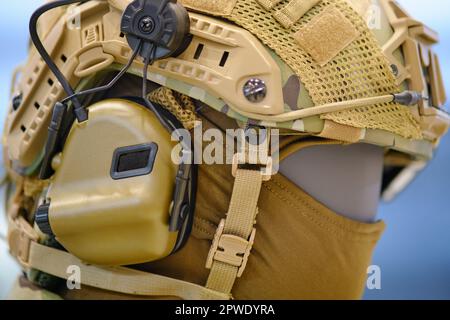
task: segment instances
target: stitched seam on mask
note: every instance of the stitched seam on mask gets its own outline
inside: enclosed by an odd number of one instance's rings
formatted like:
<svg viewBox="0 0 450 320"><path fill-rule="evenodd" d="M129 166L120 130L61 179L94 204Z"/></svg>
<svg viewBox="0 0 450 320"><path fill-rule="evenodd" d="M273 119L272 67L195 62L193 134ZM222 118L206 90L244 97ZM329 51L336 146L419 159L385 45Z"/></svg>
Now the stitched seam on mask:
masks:
<svg viewBox="0 0 450 320"><path fill-rule="evenodd" d="M284 201L293 208L299 210L302 215L316 225L323 229L327 231L332 235L334 235L340 238L354 242L378 243L378 235L374 233L361 234L356 231L346 229L339 225L337 225L329 221L323 222L316 219L312 216L302 211L302 208L282 196L269 188L269 192L270 192L280 199ZM339 229L329 227L324 223L329 222L331 224ZM318 214L321 213L305 204L310 209ZM304 203L304 201L300 201Z"/></svg>
<svg viewBox="0 0 450 320"><path fill-rule="evenodd" d="M195 224L194 223L194 228L195 228L199 231L200 231L205 234L209 236L213 236L214 234L210 232L205 228L197 225Z"/></svg>
<svg viewBox="0 0 450 320"><path fill-rule="evenodd" d="M298 206L285 197L275 191L268 186L264 187L275 196L286 203L287 204L291 206L292 208L300 210L300 214L302 215L315 224L324 229L338 236L345 236L345 234L335 229L332 229L324 224L324 223L319 221L310 215L306 213ZM307 204L302 200L300 200L303 204L314 212L319 213L318 211Z"/></svg>
<svg viewBox="0 0 450 320"><path fill-rule="evenodd" d="M276 181L272 181L284 191L291 195L295 199L300 201L313 210L317 213L319 213L322 218L327 220L329 223L341 228L342 229L351 232L362 234L370 234L379 232L378 230L370 231L358 230L354 230L350 229L342 223L338 222L340 221L335 221L331 218L327 216L322 214L315 208L302 198L296 195L287 189L287 187L280 182ZM351 221L351 220L344 217L341 218L349 220L352 223L358 224L359 225L355 227L357 228L364 227L373 227L376 225L364 225L364 223L356 221Z"/></svg>
<svg viewBox="0 0 450 320"><path fill-rule="evenodd" d="M217 229L217 227L214 223L210 222L207 220L203 218L199 217L195 217L195 218L194 222L193 227L199 231L207 235L208 236L214 236L214 233L209 232L207 229L198 225L195 220L200 220L206 223L211 226L215 229Z"/></svg>
<svg viewBox="0 0 450 320"><path fill-rule="evenodd" d="M218 227L217 225L204 218L200 217L196 217L196 219L200 220L206 223L211 226L215 229Z"/></svg>
<svg viewBox="0 0 450 320"><path fill-rule="evenodd" d="M324 219L331 224L345 231L359 234L364 235L368 235L380 233L380 230L369 231L359 230L353 230L348 228L348 227L337 221L333 221L332 218L329 217L320 213L317 209L312 206L305 200L299 197L287 189L286 186L282 185L280 182L274 181L275 184L289 194L294 198L300 201L309 208L320 215L320 217ZM355 228L364 227L365 227L364 223L361 223L356 221L352 221L352 223L355 223L360 225ZM367 227L373 227L376 225L367 225ZM341 217L345 220L347 218Z"/></svg>
<svg viewBox="0 0 450 320"><path fill-rule="evenodd" d="M199 231L205 234L205 235L213 237L214 235L215 234L211 233L205 229L195 224L194 223L194 228Z"/></svg>
<svg viewBox="0 0 450 320"><path fill-rule="evenodd" d="M368 233L366 233L348 229L341 225L337 224L333 222L328 218L321 215L325 219L332 225L340 229L333 229L318 220L309 214L305 213L300 207L272 189L268 186L264 185L265 188L274 195L281 200L285 201L289 205L295 209L299 209L301 214L315 224L324 229L337 236L345 238L351 241L361 241L373 243L377 243L380 231L376 231ZM316 213L320 214L320 212L311 206L302 199L296 199L301 202L307 207Z"/></svg>

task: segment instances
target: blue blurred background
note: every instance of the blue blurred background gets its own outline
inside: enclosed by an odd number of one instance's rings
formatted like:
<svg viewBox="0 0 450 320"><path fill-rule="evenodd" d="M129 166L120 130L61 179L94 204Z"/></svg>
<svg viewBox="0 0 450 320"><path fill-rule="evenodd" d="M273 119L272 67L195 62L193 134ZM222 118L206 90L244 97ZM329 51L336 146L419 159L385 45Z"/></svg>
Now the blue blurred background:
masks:
<svg viewBox="0 0 450 320"><path fill-rule="evenodd" d="M450 139L445 137L435 160L394 203L381 205L380 216L387 222L388 228L376 251L373 264L380 265L382 272L382 290L367 291L365 299L450 299L450 218L449 201L447 194L450 183ZM43 0L3 1L0 22L0 41L2 49L0 53L0 119L4 118L8 104L10 77L13 68L26 59L28 40L28 20L33 10L43 2ZM447 90L450 94L450 21L445 13L450 11L450 1L438 0L401 0L400 2L415 17L440 32L442 44L435 49L440 55L443 72L446 78ZM8 256L4 240L0 240L0 298L4 297L20 270ZM6 230L4 221L0 219L0 236L4 238Z"/></svg>

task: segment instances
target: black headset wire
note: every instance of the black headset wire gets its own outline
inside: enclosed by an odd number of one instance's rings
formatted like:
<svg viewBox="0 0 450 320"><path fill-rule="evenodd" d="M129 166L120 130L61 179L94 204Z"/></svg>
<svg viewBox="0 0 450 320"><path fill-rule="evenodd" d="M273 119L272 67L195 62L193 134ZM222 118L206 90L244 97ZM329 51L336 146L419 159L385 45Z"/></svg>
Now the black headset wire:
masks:
<svg viewBox="0 0 450 320"><path fill-rule="evenodd" d="M88 118L87 110L83 107L78 98L85 95L92 94L108 90L114 86L123 76L129 69L142 48L143 40L141 40L137 48L135 49L128 62L114 78L107 84L103 86L86 90L76 93L65 76L62 73L45 48L38 34L37 27L38 20L42 15L51 10L60 7L78 3L81 4L92 0L56 0L40 7L33 13L30 19L29 27L31 40L44 61L60 83L67 95L60 103L64 105L71 100L74 105L74 110L76 118L80 122L85 122ZM147 90L148 68L154 63L157 47L153 42L149 57L144 59L143 79L142 92L142 97L147 107L153 112L160 122L171 134L177 131L175 125L165 119L160 112L147 97L148 93ZM169 2L169 0L165 0L160 9L161 11ZM180 137L180 143L184 144ZM96 0L99 1L106 1L104 0Z"/></svg>
<svg viewBox="0 0 450 320"><path fill-rule="evenodd" d="M148 80L148 68L154 63L154 59L156 52L156 45L152 43L152 48L151 48L149 57L144 59L143 77L142 88L142 97L146 105L155 115L161 123L167 130L170 133L176 132L177 128L170 122L165 119L159 111L154 105L148 98L147 82Z"/></svg>
<svg viewBox="0 0 450 320"><path fill-rule="evenodd" d="M46 50L37 32L37 24L40 17L46 12L59 7L73 4L86 2L91 0L59 0L43 5L34 12L30 20L30 35L33 43L44 61L60 83L68 96L62 100L61 103L65 104L70 101L74 103L74 108L77 119L80 122L87 120L87 112L83 107L78 99L79 97L104 91L111 89L123 76L128 71L139 52L142 46L142 40L136 49L132 54L128 62L121 70L108 84L76 93L66 78L59 69Z"/></svg>
<svg viewBox="0 0 450 320"><path fill-rule="evenodd" d="M60 83L68 96L61 101L64 105L69 101L73 101L76 118L80 122L87 120L87 112L82 105L78 98L85 95L92 94L107 90L114 86L130 68L134 60L139 53L143 41L141 41L125 66L108 84L100 87L90 89L76 93L65 76L62 73L46 50L38 34L37 25L39 18L46 12L59 7L79 3L83 3L92 0L58 0L45 4L37 9L31 17L29 27L31 40L44 61ZM143 83L143 98L148 108L153 112L168 131L172 132L176 130L173 124L167 122L155 106L151 103L147 97L147 81L148 67L153 64L156 51L156 46L154 43L150 55L144 62ZM169 3L169 0L165 0L163 8Z"/></svg>
<svg viewBox="0 0 450 320"><path fill-rule="evenodd" d="M79 92L67 97L60 102L62 103L66 103L69 101L73 100L75 98L91 94L93 94L109 90L110 89L120 80L129 69L133 63L137 56L142 46L142 41L141 41L138 46L132 54L127 63L120 71L108 84L98 87L90 89L89 89Z"/></svg>
<svg viewBox="0 0 450 320"><path fill-rule="evenodd" d="M120 72L106 85L75 93L69 82L57 66L46 50L38 34L37 25L39 18L45 13L56 8L77 3L83 3L92 0L55 0L55 1L45 4L36 10L31 17L29 27L31 40L44 61L60 83L67 95L62 101L57 103L59 112L53 114L52 121L59 117L59 123L53 123L57 126L53 132L53 139L48 139L46 147L46 159L42 167L40 175L42 179L47 179L51 173L49 166L52 153L55 151L57 144L61 122L64 116L67 102L71 101L74 105L74 112L76 117L79 122L85 122L88 118L87 110L83 107L78 98L81 96L96 93L110 89L129 69L140 51L143 44L143 40L141 40L138 46L131 56L128 62ZM146 105L155 115L163 126L172 134L178 131L174 124L167 120L148 98L147 86L148 76L148 68L154 63L157 47L153 42L149 57L144 58L142 95ZM183 180L186 182L193 179L191 187L196 189L195 182L196 178L191 170L192 165L187 163L181 163L177 176L177 180ZM195 195L194 198L194 205L192 197L188 201L191 213L189 216L192 216L195 205ZM163 4L160 8L160 13L170 0L164 0ZM185 142L179 137L184 149L186 148ZM179 242L177 250L183 245ZM185 195L180 196L185 197Z"/></svg>
<svg viewBox="0 0 450 320"><path fill-rule="evenodd" d="M172 231L180 231L180 228L185 229L184 232L191 233L193 215L195 210L195 202L196 192L192 191L197 189L197 168L194 164L194 154L192 151L192 145L187 145L187 141L183 140L181 134L177 137L183 149L191 154L190 162L182 162L179 167L176 179L177 183L175 188L173 205L171 210L169 228ZM153 43L150 52L149 56L144 59L142 90L142 97L147 107L153 112L160 122L167 130L171 134L177 134L178 131L175 125L164 117L161 113L149 99L147 87L148 75L148 68L154 63L157 46ZM187 203L190 213L185 217L181 217L182 206ZM186 238L182 242L178 243L174 249L174 252L178 251L187 241ZM174 214L178 211L178 215Z"/></svg>
<svg viewBox="0 0 450 320"><path fill-rule="evenodd" d="M38 8L32 15L30 19L29 26L30 38L39 54L60 83L67 95L72 97L75 93L69 82L57 66L45 48L39 36L37 28L38 21L41 16L52 9L73 4L86 2L91 0L57 0L45 4ZM83 107L77 97L73 97L72 101L74 105L74 110L78 121L82 122L87 120L87 111Z"/></svg>

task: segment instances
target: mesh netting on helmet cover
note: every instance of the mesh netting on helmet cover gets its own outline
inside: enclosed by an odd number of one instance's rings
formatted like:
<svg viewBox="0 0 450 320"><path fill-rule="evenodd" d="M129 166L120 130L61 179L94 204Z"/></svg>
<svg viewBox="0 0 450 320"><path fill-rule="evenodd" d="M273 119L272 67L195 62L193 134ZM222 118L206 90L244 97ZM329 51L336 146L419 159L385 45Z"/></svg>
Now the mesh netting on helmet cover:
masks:
<svg viewBox="0 0 450 320"><path fill-rule="evenodd" d="M345 0L323 0L306 14L289 30L280 25L273 17L272 13L264 9L254 0L238 0L232 14L226 17L245 28L254 34L264 43L272 49L299 75L316 105L394 93L399 91L396 81L387 61L383 54L377 41L362 19ZM313 60L309 54L298 45L293 36L299 30L323 11L333 5L352 23L359 33L358 37L327 64L322 66ZM338 123L360 128L379 129L388 131L407 138L422 139L422 134L418 123L414 118L408 107L393 103L386 103L352 110L322 115L322 118L334 121ZM290 1L284 0L275 7L275 11L285 6Z"/></svg>

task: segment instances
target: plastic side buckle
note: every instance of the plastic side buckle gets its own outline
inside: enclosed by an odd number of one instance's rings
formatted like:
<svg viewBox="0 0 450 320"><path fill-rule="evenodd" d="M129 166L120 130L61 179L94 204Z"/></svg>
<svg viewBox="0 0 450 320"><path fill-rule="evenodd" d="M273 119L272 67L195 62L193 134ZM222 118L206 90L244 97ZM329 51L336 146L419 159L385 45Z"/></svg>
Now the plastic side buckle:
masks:
<svg viewBox="0 0 450 320"><path fill-rule="evenodd" d="M246 267L250 253L254 243L256 233L256 229L253 230L248 240L246 240L240 237L223 233L225 225L225 220L223 219L220 223L214 238L213 244L209 253L206 266L207 269L211 269L214 261L222 262L239 268L238 271L237 278L241 277Z"/></svg>
<svg viewBox="0 0 450 320"><path fill-rule="evenodd" d="M11 254L18 260L22 267L26 268L30 268L29 261L30 250L32 242L37 242L39 237L37 233L23 217L19 217L11 221L10 225L10 229L8 233L8 242Z"/></svg>

